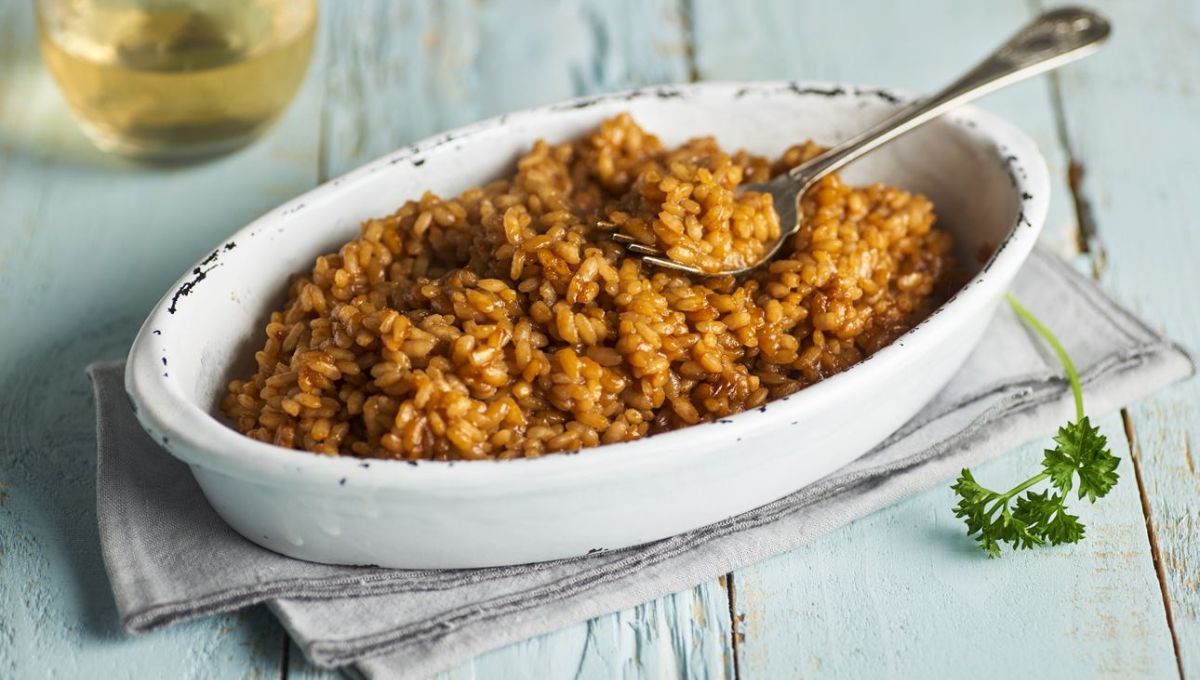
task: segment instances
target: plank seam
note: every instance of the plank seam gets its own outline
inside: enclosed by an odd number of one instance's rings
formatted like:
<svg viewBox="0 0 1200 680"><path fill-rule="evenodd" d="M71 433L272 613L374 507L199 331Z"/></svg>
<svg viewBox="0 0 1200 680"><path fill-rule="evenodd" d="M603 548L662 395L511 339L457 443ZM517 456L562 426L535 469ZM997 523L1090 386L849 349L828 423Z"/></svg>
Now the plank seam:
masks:
<svg viewBox="0 0 1200 680"><path fill-rule="evenodd" d="M594 627L596 622L595 618L586 621L586 631L583 649L580 652L580 657L573 678L575 680L580 680L583 676L588 653L595 639L595 631Z"/></svg>
<svg viewBox="0 0 1200 680"><path fill-rule="evenodd" d="M684 51L688 81L693 83L701 80L696 55L694 14L695 10L694 0L680 0L680 13L683 25L684 41Z"/></svg>
<svg viewBox="0 0 1200 680"><path fill-rule="evenodd" d="M1076 245L1091 265L1091 276L1098 281L1102 280L1108 259L1092 207L1092 202L1084 190L1084 164L1074 155L1067 123L1067 107L1063 106L1062 83L1057 73L1049 73L1051 111L1054 115L1058 141L1067 157L1067 182L1075 214L1075 223L1079 229ZM1154 522L1145 483L1142 479L1140 452L1134 429L1133 417L1127 409L1121 409L1121 419L1129 448L1129 460L1133 465L1134 480L1138 483L1138 497L1141 502L1141 513L1146 525L1146 536L1150 546L1150 556L1158 583L1159 594L1163 599L1163 610L1166 620L1166 628L1171 638L1171 648L1175 655L1175 664L1178 675L1183 679L1183 654L1178 635L1175 630L1175 617L1171 610L1171 599L1161 552L1158 545L1158 533L1154 528ZM1039 10L1040 1L1034 0L1030 3L1034 10Z"/></svg>
<svg viewBox="0 0 1200 680"><path fill-rule="evenodd" d="M1099 234L1090 199L1083 190L1082 182L1085 170L1084 165L1077 157L1070 141L1060 80L1055 72L1049 75L1051 103L1060 144L1068 160L1068 183L1078 228L1077 247L1091 265L1091 277L1100 282L1107 264L1107 255ZM1127 409L1120 409L1143 514L1153 566L1159 585L1167 627L1171 640L1179 677L1184 679L1182 653L1174 621L1167 581L1149 501L1142 476L1133 420Z"/></svg>
<svg viewBox="0 0 1200 680"><path fill-rule="evenodd" d="M1184 673L1181 644L1176 630L1165 569L1162 559L1156 532L1153 525L1150 503L1141 472L1140 459L1140 448L1137 443L1133 420L1127 409L1121 409L1121 414L1140 499L1154 569L1160 588L1168 630L1170 635L1178 673L1181 680L1186 677Z"/></svg>
<svg viewBox="0 0 1200 680"><path fill-rule="evenodd" d="M1071 143L1060 78L1058 73L1049 73L1048 77L1051 108L1060 145L1068 161L1068 183L1077 225L1077 247L1080 253L1086 256L1090 266L1092 279L1101 281L1107 262L1107 254L1100 237L1091 201L1083 189L1084 165L1077 157ZM1180 640L1176 630L1167 580L1149 500L1141 472L1140 455L1133 419L1128 410L1123 408L1120 412L1136 482L1153 565L1160 590L1168 632L1170 636L1178 674L1181 680L1185 678ZM1042 0L1030 0L1029 7L1036 14L1044 10Z"/></svg>
<svg viewBox="0 0 1200 680"><path fill-rule="evenodd" d="M332 28L334 22L331 17L322 17L320 38L321 44L316 56L320 58L319 64L313 64L320 67L319 79L321 86L321 97L317 127L317 156L316 163L317 185L323 184L330 179L329 158L329 137L331 112L329 103L330 82L337 31Z"/></svg>
<svg viewBox="0 0 1200 680"><path fill-rule="evenodd" d="M1076 220L1076 246L1080 254L1086 256L1091 266L1091 276L1099 281L1103 273L1107 262L1107 254L1100 237L1091 202L1083 187L1083 180L1086 172L1084 164L1077 156L1070 142L1062 96L1061 82L1057 73L1051 73L1048 77L1052 112L1059 141L1068 162L1068 172L1067 183Z"/></svg>
<svg viewBox="0 0 1200 680"><path fill-rule="evenodd" d="M734 572L730 572L725 575L726 588L730 619L730 638L733 673L734 680L740 680L741 675L740 666L740 648L738 624L739 620L736 608L736 602L734 576Z"/></svg>

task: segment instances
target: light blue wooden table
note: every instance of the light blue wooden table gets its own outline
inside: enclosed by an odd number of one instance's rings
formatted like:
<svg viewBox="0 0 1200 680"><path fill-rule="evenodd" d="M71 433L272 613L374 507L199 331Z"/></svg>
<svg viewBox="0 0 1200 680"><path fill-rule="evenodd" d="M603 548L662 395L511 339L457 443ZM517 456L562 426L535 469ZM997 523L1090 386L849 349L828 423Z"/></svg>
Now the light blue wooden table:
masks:
<svg viewBox="0 0 1200 680"><path fill-rule="evenodd" d="M842 80L924 90L936 87L1041 8L1037 0L850 2L659 0L325 2L320 44L306 87L280 125L247 151L202 166L173 170L145 169L95 152L76 129L39 61L28 0L0 1L0 678L317 677L271 617L261 610L203 620L136 639L121 634L100 557L94 518L94 409L82 368L92 360L122 356L141 320L161 292L208 247L273 205L402 144L492 114L582 94L658 82L783 78ZM1085 543L986 560L962 535L949 490L940 487L781 556L671 596L480 656L446 677L864 677L1099 677L1200 678L1200 475L1190 445L1200 431L1200 381L1163 392L1101 421L1122 462L1121 483L1110 497L1083 512L1090 531ZM1043 242L1094 276L1116 297L1192 348L1200 347L1200 212L1196 207L1200 172L1200 4L1194 0L1098 1L1115 23L1115 39L1103 53L1054 75L1015 87L983 102L1033 134L1050 161L1056 191ZM1041 446L1031 445L985 467L987 479L1017 480L1036 467Z"/></svg>

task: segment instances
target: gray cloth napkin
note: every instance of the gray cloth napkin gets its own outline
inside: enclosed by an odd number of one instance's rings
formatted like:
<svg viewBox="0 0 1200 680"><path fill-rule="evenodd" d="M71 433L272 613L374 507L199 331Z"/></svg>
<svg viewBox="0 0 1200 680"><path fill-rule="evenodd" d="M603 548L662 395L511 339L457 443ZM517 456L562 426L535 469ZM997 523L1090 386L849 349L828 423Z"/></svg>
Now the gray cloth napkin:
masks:
<svg viewBox="0 0 1200 680"><path fill-rule="evenodd" d="M819 535L925 489L1028 440L1049 434L1073 415L1070 394L1055 357L1003 305L976 351L944 391L908 424L867 455L816 484L740 516L656 543L568 560L503 568L450 571L411 571L322 565L290 559L253 545L226 526L210 508L186 466L157 446L138 426L122 387L122 364L108 363L91 366L98 411L98 513L102 550L124 627L131 632L149 631L184 620L266 602L312 662L366 678L423 677L487 650L684 589L799 545ZM1088 410L1095 418L1192 373L1192 361L1180 347L1143 324L1056 258L1036 251L1014 284L1014 293L1059 335L1081 370Z"/></svg>

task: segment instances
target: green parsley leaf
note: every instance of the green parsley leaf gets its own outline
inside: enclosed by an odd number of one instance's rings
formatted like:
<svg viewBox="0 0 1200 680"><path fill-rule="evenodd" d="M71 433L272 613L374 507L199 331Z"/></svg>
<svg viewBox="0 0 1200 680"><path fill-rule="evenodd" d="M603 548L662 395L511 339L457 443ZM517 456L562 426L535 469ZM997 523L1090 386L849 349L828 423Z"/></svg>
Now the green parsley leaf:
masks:
<svg viewBox="0 0 1200 680"><path fill-rule="evenodd" d="M1077 516L1068 512L1064 504L1071 491L1076 488L1079 499L1086 497L1091 502L1106 495L1118 482L1117 468L1120 461L1108 448L1107 440L1084 414L1081 383L1073 363L1058 339L1030 312L1011 296L1006 297L1013 310L1049 344L1063 364L1073 394L1076 410L1076 419L1060 428L1054 438L1055 448L1045 450L1041 472L1004 493L995 492L979 484L969 469L964 469L951 488L960 500L954 509L955 516L964 520L968 532L991 557L1000 557L1002 543L1014 549L1026 549L1047 544L1076 543L1085 537L1085 528ZM1051 488L1037 493L1028 489L1044 481L1049 481Z"/></svg>

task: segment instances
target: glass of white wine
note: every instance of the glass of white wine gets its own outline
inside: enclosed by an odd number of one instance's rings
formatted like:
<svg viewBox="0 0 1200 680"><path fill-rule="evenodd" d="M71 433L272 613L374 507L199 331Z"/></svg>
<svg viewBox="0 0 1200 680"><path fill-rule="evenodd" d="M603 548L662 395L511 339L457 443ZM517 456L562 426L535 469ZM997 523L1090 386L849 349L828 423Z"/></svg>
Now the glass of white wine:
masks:
<svg viewBox="0 0 1200 680"><path fill-rule="evenodd" d="M257 137L279 116L298 90L311 59L317 15L317 0L36 0L40 46L45 61L74 114L90 138L102 149L142 159L175 161L217 155L237 149Z"/></svg>

